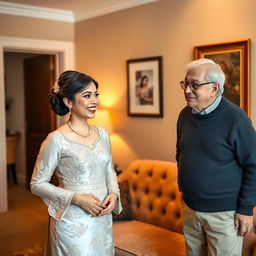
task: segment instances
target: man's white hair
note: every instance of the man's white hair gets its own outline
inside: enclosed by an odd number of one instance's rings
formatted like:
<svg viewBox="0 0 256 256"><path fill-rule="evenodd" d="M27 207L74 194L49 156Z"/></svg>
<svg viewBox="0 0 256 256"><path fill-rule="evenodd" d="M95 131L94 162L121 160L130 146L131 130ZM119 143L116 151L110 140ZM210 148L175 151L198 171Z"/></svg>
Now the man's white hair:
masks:
<svg viewBox="0 0 256 256"><path fill-rule="evenodd" d="M218 95L224 94L223 93L224 91L225 75L220 66L221 65L216 64L213 60L204 58L197 60L191 62L185 66L185 69L187 73L188 73L197 68L203 65L207 65L207 69L205 79L208 82L217 82L219 85Z"/></svg>

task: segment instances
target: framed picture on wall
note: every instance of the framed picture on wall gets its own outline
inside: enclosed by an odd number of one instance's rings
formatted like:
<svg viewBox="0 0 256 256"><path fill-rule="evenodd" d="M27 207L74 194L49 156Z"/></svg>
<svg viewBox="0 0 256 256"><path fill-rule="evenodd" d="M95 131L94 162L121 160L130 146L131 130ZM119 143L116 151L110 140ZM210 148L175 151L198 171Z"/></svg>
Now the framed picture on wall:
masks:
<svg viewBox="0 0 256 256"><path fill-rule="evenodd" d="M127 60L127 78L128 112L128 116L141 117L163 117L163 95L162 72L162 59L161 55L156 57L150 57L137 59L133 59Z"/></svg>
<svg viewBox="0 0 256 256"><path fill-rule="evenodd" d="M204 58L211 59L220 65L225 75L225 79L224 90L223 96L242 108L248 116L250 113L250 39L245 40L223 43L206 45L196 46L194 49L194 55L195 59Z"/></svg>

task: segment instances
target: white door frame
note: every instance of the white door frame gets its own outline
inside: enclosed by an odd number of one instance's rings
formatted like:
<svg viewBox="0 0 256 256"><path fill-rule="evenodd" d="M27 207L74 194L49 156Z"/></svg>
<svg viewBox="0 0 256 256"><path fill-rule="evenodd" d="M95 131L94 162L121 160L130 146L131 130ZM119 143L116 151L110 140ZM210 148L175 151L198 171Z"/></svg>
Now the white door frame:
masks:
<svg viewBox="0 0 256 256"><path fill-rule="evenodd" d="M8 210L7 189L7 181L6 158L6 140L5 107L5 103L4 74L4 51L23 52L47 54L54 54L59 56L59 68L59 72L69 69L75 69L74 58L74 42L66 41L61 41L38 39L23 38L9 37L0 37L0 212L4 212Z"/></svg>

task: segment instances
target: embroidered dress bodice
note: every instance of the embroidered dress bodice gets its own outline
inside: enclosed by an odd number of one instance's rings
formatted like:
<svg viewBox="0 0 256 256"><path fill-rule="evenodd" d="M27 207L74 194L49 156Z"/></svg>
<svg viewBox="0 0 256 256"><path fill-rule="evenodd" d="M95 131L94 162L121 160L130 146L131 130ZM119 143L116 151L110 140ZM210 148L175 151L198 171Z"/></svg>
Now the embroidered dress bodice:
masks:
<svg viewBox="0 0 256 256"><path fill-rule="evenodd" d="M118 194L118 199L114 211L118 213L121 211L121 205L118 185L115 171L113 167L109 137L105 129L97 127L100 136L96 140L91 147L77 142L68 140L63 133L57 130L49 134L42 144L35 166L31 181L31 189L33 193L41 197L48 207L48 211L50 216L50 222L48 240L45 255L57 256L91 256L114 255L113 251L112 230L112 217L111 213L98 217L93 217L85 212L83 209L70 203L74 193L84 193L95 194L102 202L108 193L112 192ZM57 176L60 184L58 188L49 182L54 172Z"/></svg>

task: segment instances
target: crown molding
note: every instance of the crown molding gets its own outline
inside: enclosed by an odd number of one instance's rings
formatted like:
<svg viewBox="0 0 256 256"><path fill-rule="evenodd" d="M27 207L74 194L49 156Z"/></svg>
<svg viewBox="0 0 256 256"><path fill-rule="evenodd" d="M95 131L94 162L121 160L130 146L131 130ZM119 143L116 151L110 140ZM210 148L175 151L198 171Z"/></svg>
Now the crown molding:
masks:
<svg viewBox="0 0 256 256"><path fill-rule="evenodd" d="M75 22L84 20L96 17L126 9L150 3L160 1L158 0L119 0L118 2L115 0L104 0L106 1L91 6L85 9L75 10L74 13L74 18Z"/></svg>
<svg viewBox="0 0 256 256"><path fill-rule="evenodd" d="M1 1L0 2L0 12L1 14L5 14L19 16L37 18L44 19L61 21L70 22L74 22L74 16L72 11L68 11L50 8L40 7L29 5L20 4Z"/></svg>
<svg viewBox="0 0 256 256"><path fill-rule="evenodd" d="M0 13L5 14L19 16L36 18L61 21L70 22L75 22L84 20L123 10L141 5L159 1L160 0L118 0L120 1L112 0L103 0L105 1L87 7L72 11L69 11L57 9L41 7L31 5L27 5L15 3L0 1Z"/></svg>

